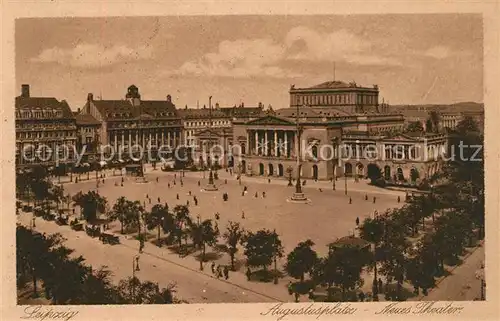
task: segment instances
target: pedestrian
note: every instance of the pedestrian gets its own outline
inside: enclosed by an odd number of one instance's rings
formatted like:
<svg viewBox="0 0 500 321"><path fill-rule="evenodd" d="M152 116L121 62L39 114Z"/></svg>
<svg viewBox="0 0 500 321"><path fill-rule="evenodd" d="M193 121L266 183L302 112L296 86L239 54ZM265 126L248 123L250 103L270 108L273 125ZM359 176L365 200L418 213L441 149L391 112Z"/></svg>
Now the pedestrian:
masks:
<svg viewBox="0 0 500 321"><path fill-rule="evenodd" d="M369 200L368 199L368 195L366 193L365 195L365 201Z"/></svg>
<svg viewBox="0 0 500 321"><path fill-rule="evenodd" d="M121 183L121 187L123 187L124 186L122 181Z"/></svg>
<svg viewBox="0 0 500 321"><path fill-rule="evenodd" d="M308 297L309 299L314 301L315 297L314 294L314 290L311 288L308 293Z"/></svg>
<svg viewBox="0 0 500 321"><path fill-rule="evenodd" d="M247 186L244 186L244 187L243 191L246 192L247 192Z"/></svg>
<svg viewBox="0 0 500 321"><path fill-rule="evenodd" d="M176 195L176 199L179 200L179 194L177 193Z"/></svg>
<svg viewBox="0 0 500 321"><path fill-rule="evenodd" d="M400 202L400 196L398 196L397 201L399 204Z"/></svg>
<svg viewBox="0 0 500 321"><path fill-rule="evenodd" d="M187 200L186 205L187 206L189 206L190 203L189 200Z"/></svg>
<svg viewBox="0 0 500 321"><path fill-rule="evenodd" d="M227 184L227 179L226 180L225 178L224 183Z"/></svg>
<svg viewBox="0 0 500 321"><path fill-rule="evenodd" d="M143 203L143 207L146 207L146 204L144 200Z"/></svg>
<svg viewBox="0 0 500 321"><path fill-rule="evenodd" d="M216 271L215 268L216 264L214 263L216 262L212 262L211 266L211 270L214 275Z"/></svg>
<svg viewBox="0 0 500 321"><path fill-rule="evenodd" d="M160 201L160 197L157 198L158 203L162 202Z"/></svg>
<svg viewBox="0 0 500 321"><path fill-rule="evenodd" d="M220 265L217 265L216 272L217 279L218 278L220 278L221 274L221 269Z"/></svg>
<svg viewBox="0 0 500 321"><path fill-rule="evenodd" d="M182 180L180 181L181 187L183 187L183 181Z"/></svg>
<svg viewBox="0 0 500 321"><path fill-rule="evenodd" d="M383 284L382 280L381 279L380 277L378 280L378 288L379 292L382 292Z"/></svg>
<svg viewBox="0 0 500 321"><path fill-rule="evenodd" d="M170 188L170 183L168 183L168 188Z"/></svg>
<svg viewBox="0 0 500 321"><path fill-rule="evenodd" d="M199 205L198 204L198 200L195 196L194 198L195 206Z"/></svg>
<svg viewBox="0 0 500 321"><path fill-rule="evenodd" d="M359 226L359 221L360 223L359 217L357 217L355 223L356 221L356 226Z"/></svg>
<svg viewBox="0 0 500 321"><path fill-rule="evenodd" d="M224 272L224 274L226 281L229 277L229 270L227 266L224 266L224 270L223 270Z"/></svg>
<svg viewBox="0 0 500 321"><path fill-rule="evenodd" d="M352 198L350 196L349 200L349 204L352 204Z"/></svg>
<svg viewBox="0 0 500 321"><path fill-rule="evenodd" d="M149 204L151 204L151 198L147 199L149 200Z"/></svg>
<svg viewBox="0 0 500 321"><path fill-rule="evenodd" d="M199 180L197 184L198 184L199 187L200 185L200 181Z"/></svg>
<svg viewBox="0 0 500 321"><path fill-rule="evenodd" d="M248 267L246 272L247 280L250 281L251 275L251 271L249 267Z"/></svg>
<svg viewBox="0 0 500 321"><path fill-rule="evenodd" d="M124 182L124 178L122 176L121 180L122 184Z"/></svg>
<svg viewBox="0 0 500 321"><path fill-rule="evenodd" d="M75 208L72 209L73 215L75 214Z"/></svg>
<svg viewBox="0 0 500 321"><path fill-rule="evenodd" d="M217 213L215 213L215 219L218 220L220 219L220 215L217 211Z"/></svg>
<svg viewBox="0 0 500 321"><path fill-rule="evenodd" d="M174 180L173 183L173 185L176 185L176 180Z"/></svg>
<svg viewBox="0 0 500 321"><path fill-rule="evenodd" d="M156 177L156 181L158 184L159 180L159 177Z"/></svg>
<svg viewBox="0 0 500 321"><path fill-rule="evenodd" d="M192 191L189 191L189 195L190 197L192 193L190 192Z"/></svg>
<svg viewBox="0 0 500 321"><path fill-rule="evenodd" d="M176 174L174 172L174 181L176 178Z"/></svg>
<svg viewBox="0 0 500 321"><path fill-rule="evenodd" d="M374 205L376 202L376 197L374 195L373 200Z"/></svg>
<svg viewBox="0 0 500 321"><path fill-rule="evenodd" d="M266 194L264 190L262 194L263 198L267 197L266 196Z"/></svg>
<svg viewBox="0 0 500 321"><path fill-rule="evenodd" d="M255 198L258 198L258 194L259 193L255 192Z"/></svg>
<svg viewBox="0 0 500 321"><path fill-rule="evenodd" d="M268 183L271 183L271 179L269 177L268 179Z"/></svg>
<svg viewBox="0 0 500 321"><path fill-rule="evenodd" d="M105 182L104 177L102 180L103 185Z"/></svg>
<svg viewBox="0 0 500 321"><path fill-rule="evenodd" d="M322 190L323 189L319 188L319 191L322 192Z"/></svg>
<svg viewBox="0 0 500 321"><path fill-rule="evenodd" d="M365 298L365 295L363 291L361 291L358 295L360 301L363 302L364 302Z"/></svg>
<svg viewBox="0 0 500 321"><path fill-rule="evenodd" d="M149 194L146 194L146 198L149 198Z"/></svg>

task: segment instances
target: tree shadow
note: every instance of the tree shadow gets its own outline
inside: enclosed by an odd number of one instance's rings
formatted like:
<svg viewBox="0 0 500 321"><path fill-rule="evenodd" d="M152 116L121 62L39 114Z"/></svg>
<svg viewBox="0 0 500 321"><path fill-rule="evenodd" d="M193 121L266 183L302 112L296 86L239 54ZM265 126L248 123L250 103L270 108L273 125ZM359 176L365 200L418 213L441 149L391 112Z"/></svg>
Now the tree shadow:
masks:
<svg viewBox="0 0 500 321"><path fill-rule="evenodd" d="M205 255L204 262L213 261L215 261L222 257L222 254L218 252L206 252ZM198 262L199 261L202 259L202 253L200 252L194 256Z"/></svg>
<svg viewBox="0 0 500 321"><path fill-rule="evenodd" d="M193 244L182 244L179 248L179 244L174 244L176 245L172 245L168 246L168 249L173 252L173 253L178 254L184 257L192 254L197 251L197 250Z"/></svg>
<svg viewBox="0 0 500 321"><path fill-rule="evenodd" d="M261 282L266 283L273 282L276 275L279 279L284 277L284 273L282 271L271 269L259 269L261 270L252 271L250 277L250 281Z"/></svg>
<svg viewBox="0 0 500 321"><path fill-rule="evenodd" d="M213 248L216 252L223 253L228 253L229 251L228 246L225 244L216 244Z"/></svg>

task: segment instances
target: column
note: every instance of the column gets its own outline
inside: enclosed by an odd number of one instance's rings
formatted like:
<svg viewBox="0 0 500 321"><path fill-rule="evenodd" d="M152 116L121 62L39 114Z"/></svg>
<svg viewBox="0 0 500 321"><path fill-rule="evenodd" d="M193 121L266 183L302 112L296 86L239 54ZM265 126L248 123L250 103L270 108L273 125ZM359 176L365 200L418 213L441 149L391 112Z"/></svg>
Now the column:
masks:
<svg viewBox="0 0 500 321"><path fill-rule="evenodd" d="M114 135L114 149L116 152L118 148L117 139L117 133L115 130Z"/></svg>
<svg viewBox="0 0 500 321"><path fill-rule="evenodd" d="M150 131L149 133L149 146L151 146L152 137L152 133Z"/></svg>
<svg viewBox="0 0 500 321"><path fill-rule="evenodd" d="M135 143L138 144L139 142L139 132L137 129L135 132L136 139L135 137Z"/></svg>
<svg viewBox="0 0 500 321"><path fill-rule="evenodd" d="M246 137L246 145L245 152L246 154L250 154L250 134L249 130L247 130Z"/></svg>
<svg viewBox="0 0 500 321"><path fill-rule="evenodd" d="M264 135L264 155L267 156L268 156L268 132L269 131L265 130Z"/></svg>
<svg viewBox="0 0 500 321"><path fill-rule="evenodd" d="M158 146L159 145L158 142L158 131L155 131L155 145Z"/></svg>
<svg viewBox="0 0 500 321"><path fill-rule="evenodd" d="M121 145L123 149L124 144L125 146L124 141L124 133L122 130L121 135Z"/></svg>
<svg viewBox="0 0 500 321"><path fill-rule="evenodd" d="M294 133L292 134L293 136L293 155L296 156L298 155L298 149L299 147L297 146L298 140L296 136L298 136Z"/></svg>
<svg viewBox="0 0 500 321"><path fill-rule="evenodd" d="M288 131L284 131L284 155L286 159L288 156Z"/></svg>
<svg viewBox="0 0 500 321"><path fill-rule="evenodd" d="M278 155L278 139L277 130L275 130L274 133L274 142L273 140L274 146L274 156L277 157Z"/></svg>
<svg viewBox="0 0 500 321"><path fill-rule="evenodd" d="M165 136L165 132L166 131L162 130L161 135L161 145L164 145Z"/></svg>
<svg viewBox="0 0 500 321"><path fill-rule="evenodd" d="M130 148L132 144L131 131L132 130L128 130L129 137L128 140L128 144L129 148Z"/></svg>
<svg viewBox="0 0 500 321"><path fill-rule="evenodd" d="M171 146L171 134L169 130L167 133L167 145L170 146Z"/></svg>
<svg viewBox="0 0 500 321"><path fill-rule="evenodd" d="M258 148L259 143L258 136L259 136L258 134L258 130L255 130L255 145L254 143L255 151L255 155L258 155L259 151L259 146Z"/></svg>

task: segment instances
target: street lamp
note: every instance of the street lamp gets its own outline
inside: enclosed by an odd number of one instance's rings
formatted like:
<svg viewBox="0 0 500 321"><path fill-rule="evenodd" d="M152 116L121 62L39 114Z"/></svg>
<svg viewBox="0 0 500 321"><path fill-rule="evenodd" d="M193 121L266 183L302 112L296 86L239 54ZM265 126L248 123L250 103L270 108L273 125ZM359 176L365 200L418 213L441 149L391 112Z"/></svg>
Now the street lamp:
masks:
<svg viewBox="0 0 500 321"><path fill-rule="evenodd" d="M137 255L133 257L132 264L132 279L131 294L133 301L135 298L135 272L138 271L136 272L140 271L139 262L139 258L141 257Z"/></svg>
<svg viewBox="0 0 500 321"><path fill-rule="evenodd" d="M297 168L297 180L295 188L295 192L293 194L291 198L292 201L297 202L307 202L308 200L305 196L302 190L301 185L301 163L300 159L301 155L301 130L302 130L299 125L299 107L297 103L296 105L296 132L298 143L296 147L297 149L297 156L296 160Z"/></svg>
<svg viewBox="0 0 500 321"><path fill-rule="evenodd" d="M338 137L335 137L333 140L333 168L332 183L332 187L335 192L336 189L336 181L337 155L337 151Z"/></svg>
<svg viewBox="0 0 500 321"><path fill-rule="evenodd" d="M216 191L219 189L215 186L214 182L214 178L212 170L212 159L210 156L209 172L209 180L207 186L205 187L205 191ZM211 141L211 137L212 121L211 106L211 102L212 96L209 96L209 140L208 144L209 148L209 153L210 155Z"/></svg>

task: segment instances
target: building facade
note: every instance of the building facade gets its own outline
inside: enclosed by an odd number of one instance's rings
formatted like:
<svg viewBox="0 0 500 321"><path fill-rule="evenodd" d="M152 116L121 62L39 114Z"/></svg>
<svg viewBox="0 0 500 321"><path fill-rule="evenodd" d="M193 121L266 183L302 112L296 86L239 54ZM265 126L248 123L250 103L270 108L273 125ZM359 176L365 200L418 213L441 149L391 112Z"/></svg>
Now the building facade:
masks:
<svg viewBox="0 0 500 321"><path fill-rule="evenodd" d="M90 114L82 114L79 108L78 111L74 113L77 129L77 141L76 145L78 153L83 156L81 162L92 162L97 160L100 156L99 154L101 149L100 135L101 123Z"/></svg>
<svg viewBox="0 0 500 321"><path fill-rule="evenodd" d="M55 166L61 164L72 164L75 156L75 147L77 139L76 122L69 106L65 100L59 101L53 97L32 97L30 94L30 86L24 83L21 90L21 95L15 98L16 161L17 168L36 165Z"/></svg>
<svg viewBox="0 0 500 321"><path fill-rule="evenodd" d="M290 175L297 177L297 157L300 150L301 177L309 179L326 180L342 176L367 177L370 167L376 166L388 181L407 182L428 177L436 172L440 165L439 157L447 151L447 135L410 136L401 134L406 123L402 114L380 113L377 108L378 103L371 98L357 98L348 92L350 87L354 92L371 93L371 97L378 97L377 85L372 89L364 91L365 87L358 87L352 84L346 90L344 83L337 82L334 84L326 83L310 88L337 87L343 88L332 92L342 92L346 95L342 98L325 98L324 93L329 91L318 91L290 90L292 107L268 112L265 116L248 121L233 121L233 143L239 147L234 152L235 168L245 174L282 177ZM368 150L378 151L377 158L364 152ZM297 101L305 103L312 102L313 106L292 104ZM335 103L339 100L338 106L330 106L330 99Z"/></svg>
<svg viewBox="0 0 500 321"><path fill-rule="evenodd" d="M140 95L139 90L136 86L131 85L128 90L124 100L94 100L93 94L89 93L86 104L82 109L81 113L93 116L101 125L99 132L100 142L102 146L110 146L115 151L125 151L122 155L129 155L136 145L146 149L151 149L153 155L160 146L169 146L172 150L181 145L183 141L182 132L182 123L175 106L172 101L170 95L167 96L165 101L159 100L142 100Z"/></svg>
<svg viewBox="0 0 500 321"><path fill-rule="evenodd" d="M311 87L297 88L293 84L289 90L290 98L290 107L298 106L321 107L334 107L340 110L350 113L379 112L386 112L380 108L386 105L379 106L379 89L377 84L372 87L365 87L357 85L355 82L347 83L340 81L328 81Z"/></svg>

